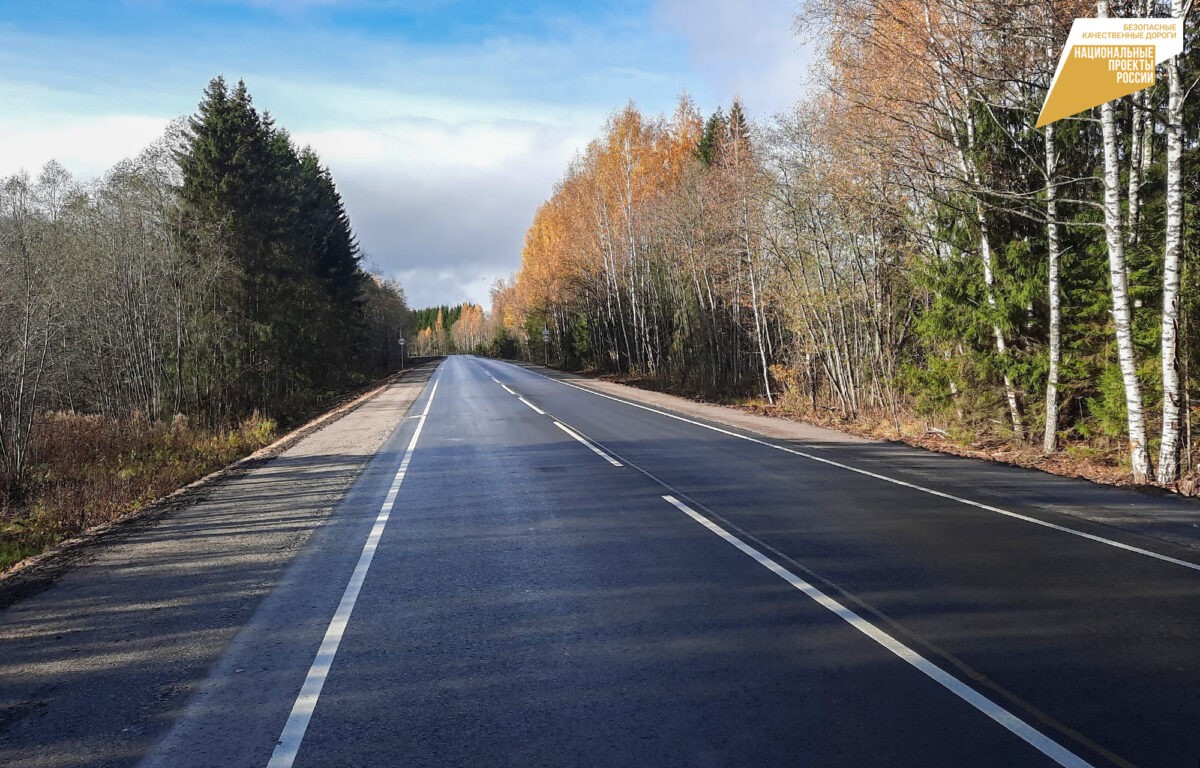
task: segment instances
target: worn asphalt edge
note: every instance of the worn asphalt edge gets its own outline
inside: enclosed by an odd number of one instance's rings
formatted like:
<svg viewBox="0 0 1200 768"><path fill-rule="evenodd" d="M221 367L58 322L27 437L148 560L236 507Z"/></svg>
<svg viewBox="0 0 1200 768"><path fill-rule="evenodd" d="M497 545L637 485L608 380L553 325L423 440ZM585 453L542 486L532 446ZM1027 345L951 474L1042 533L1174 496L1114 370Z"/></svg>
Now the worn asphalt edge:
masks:
<svg viewBox="0 0 1200 768"><path fill-rule="evenodd" d="M119 541L128 535L204 498L204 491L219 483L242 477L251 470L262 466L310 435L347 415L379 395L410 373L441 361L429 361L412 368L404 369L384 379L382 383L332 408L250 454L224 467L220 468L141 507L105 523L95 526L57 544L45 551L15 563L0 574L0 611L46 589L73 567L85 562L103 546Z"/></svg>

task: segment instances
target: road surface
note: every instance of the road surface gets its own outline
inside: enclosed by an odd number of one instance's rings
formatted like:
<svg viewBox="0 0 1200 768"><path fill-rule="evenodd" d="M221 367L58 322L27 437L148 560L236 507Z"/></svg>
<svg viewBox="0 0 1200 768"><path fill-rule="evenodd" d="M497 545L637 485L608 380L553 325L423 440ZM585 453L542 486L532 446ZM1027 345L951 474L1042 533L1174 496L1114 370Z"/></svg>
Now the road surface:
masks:
<svg viewBox="0 0 1200 768"><path fill-rule="evenodd" d="M201 647L171 693L110 675L101 689L59 656L69 653L50 632L81 632L68 642L77 654L109 654L134 679L154 637L135 639L155 610L155 568L171 568L147 554L137 567L137 605L124 612L134 647L128 655L112 647L79 647L87 629L61 630L63 611L86 625L107 588L129 575L110 563L102 574L84 569L0 616L0 764L17 766L1196 766L1200 762L1200 558L1194 549L1053 511L1029 498L1031 488L1061 495L1066 481L1027 473L1021 494L982 493L971 478L991 478L983 464L943 458L944 475L904 463L907 454L853 440L796 442L762 437L581 386L544 370L471 357L450 357L418 387L332 510L300 525L287 517L288 494L303 498L322 473L260 477L254 490L267 509L253 519L259 538L292 532L283 555L231 558L227 571L212 568L190 624L160 621L153 632ZM94 732L121 727L122 709L136 708L136 738ZM233 603L216 588L222 578L247 594ZM194 524L194 536L227 536L227 530ZM1115 509L1138 497L1104 490Z"/></svg>

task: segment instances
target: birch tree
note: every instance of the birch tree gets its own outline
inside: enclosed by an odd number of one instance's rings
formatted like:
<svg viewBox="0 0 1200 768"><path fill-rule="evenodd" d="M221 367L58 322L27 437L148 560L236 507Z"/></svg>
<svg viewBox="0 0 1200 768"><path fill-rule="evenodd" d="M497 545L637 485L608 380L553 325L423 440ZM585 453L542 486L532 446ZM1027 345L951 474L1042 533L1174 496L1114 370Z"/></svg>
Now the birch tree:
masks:
<svg viewBox="0 0 1200 768"><path fill-rule="evenodd" d="M1057 451L1057 436L1059 368L1061 357L1061 289L1059 276L1060 264L1060 236L1058 218L1057 183L1057 155L1054 143L1054 127L1051 123L1044 128L1046 188L1047 267L1048 279L1048 366L1045 405L1045 420L1043 438L1043 453L1051 454Z"/></svg>
<svg viewBox="0 0 1200 768"><path fill-rule="evenodd" d="M1103 205L1104 227L1109 263L1109 277L1112 299L1112 313L1119 363L1124 390L1131 468L1134 482L1145 483L1152 477L1143 408L1143 399L1137 373L1137 363L1132 330L1132 310L1130 304L1120 194L1120 169L1118 153L1118 140L1114 104L1110 101L1100 106L1100 120L1103 137ZM1108 17L1108 0L1097 0L1097 15L1101 18Z"/></svg>
<svg viewBox="0 0 1200 768"><path fill-rule="evenodd" d="M1182 390L1179 372L1178 336L1183 245L1183 156L1184 134L1183 91L1180 59L1182 54L1166 61L1168 80L1168 102L1166 118L1166 210L1160 343L1162 395L1162 427L1157 480L1162 484L1172 484L1178 480L1180 468L1180 440L1182 405ZM1172 0L1172 15L1178 18L1186 16L1185 0Z"/></svg>

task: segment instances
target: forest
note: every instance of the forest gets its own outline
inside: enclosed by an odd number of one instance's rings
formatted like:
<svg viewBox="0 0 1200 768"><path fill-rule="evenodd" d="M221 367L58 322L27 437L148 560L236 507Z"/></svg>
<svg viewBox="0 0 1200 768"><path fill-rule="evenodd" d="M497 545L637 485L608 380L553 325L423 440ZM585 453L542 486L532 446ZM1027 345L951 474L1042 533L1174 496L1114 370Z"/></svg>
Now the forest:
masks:
<svg viewBox="0 0 1200 768"><path fill-rule="evenodd" d="M173 123L158 142L93 182L81 183L53 161L33 178L25 172L0 181L0 353L0 566L64 536L127 511L269 442L279 425L291 425L399 367L399 340L410 317L400 285L364 271L362 255L331 173L310 148L299 148L267 112L259 111L242 81L231 87L218 77L210 82L193 117Z"/></svg>
<svg viewBox="0 0 1200 768"><path fill-rule="evenodd" d="M405 326L415 330L412 348L412 354L423 356L436 356L458 353L487 353L492 327L482 306L465 301L462 305L451 307L446 305L411 311L411 319Z"/></svg>
<svg viewBox="0 0 1200 768"><path fill-rule="evenodd" d="M786 113L752 121L740 100L704 116L685 93L670 116L646 115L630 102L569 165L528 226L518 273L493 285L490 311L474 303L409 310L401 286L368 271L331 171L254 103L245 84L211 80L194 115L171 124L159 141L92 182L76 180L58 163L0 180L0 483L0 565L145 503L270 441L277 432L399 368L402 337L411 356L468 352L541 361L876 434L1106 467L1130 481L1194 492L1200 482L1194 432L1200 340L1195 212L1200 201L1194 32L1185 24L1184 54L1159 66L1155 86L1039 129L1035 123L1073 18L1180 16L1191 8L1158 0L808 1L796 19L797 43L820 47L803 97Z"/></svg>
<svg viewBox="0 0 1200 768"><path fill-rule="evenodd" d="M527 230L519 273L493 290L491 348L509 354L642 380L652 386L713 399L746 399L808 419L854 427L889 436L931 436L965 446L998 445L1039 457L1066 457L1109 466L1131 482L1195 489L1197 455L1193 436L1200 336L1197 320L1198 174L1195 34L1187 25L1184 54L1160 65L1155 86L1038 130L1035 123L1073 18L1183 16L1183 2L1117 1L810 0L796 19L798 39L822 46L806 95L784 114L751 123L738 100L705 118L685 94L670 117L645 116L632 103L613 113L603 130L569 166ZM551 330L550 350L542 349L542 328Z"/></svg>

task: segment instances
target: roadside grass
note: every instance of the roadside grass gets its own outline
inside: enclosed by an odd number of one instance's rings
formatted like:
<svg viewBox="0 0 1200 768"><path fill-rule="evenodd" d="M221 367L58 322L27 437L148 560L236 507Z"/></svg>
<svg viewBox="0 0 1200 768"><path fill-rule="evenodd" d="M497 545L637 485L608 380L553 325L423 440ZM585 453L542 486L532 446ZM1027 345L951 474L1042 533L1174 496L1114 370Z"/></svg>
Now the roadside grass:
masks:
<svg viewBox="0 0 1200 768"><path fill-rule="evenodd" d="M256 413L234 428L217 431L193 428L185 417L177 415L172 422L150 421L136 415L122 419L62 412L43 414L36 426L30 473L20 498L0 503L0 572L85 530L116 519L241 458L270 443L276 437L277 423Z"/></svg>

